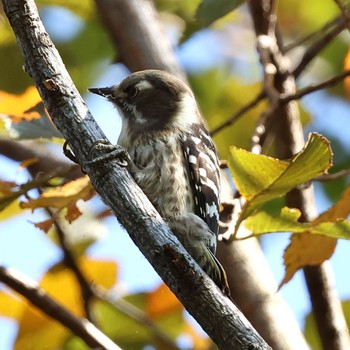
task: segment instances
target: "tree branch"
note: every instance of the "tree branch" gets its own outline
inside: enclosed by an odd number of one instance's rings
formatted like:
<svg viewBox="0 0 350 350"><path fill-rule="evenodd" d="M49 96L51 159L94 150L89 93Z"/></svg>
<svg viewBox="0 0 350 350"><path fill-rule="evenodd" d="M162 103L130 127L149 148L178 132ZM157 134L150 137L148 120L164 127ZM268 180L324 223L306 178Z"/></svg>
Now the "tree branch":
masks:
<svg viewBox="0 0 350 350"><path fill-rule="evenodd" d="M110 350L122 350L92 324L87 320L73 315L70 311L50 297L44 290L40 288L36 282L14 269L10 269L0 265L0 281L4 283L23 296L46 315L56 320L66 327L85 342L89 347Z"/></svg>
<svg viewBox="0 0 350 350"><path fill-rule="evenodd" d="M255 107L257 105L265 98L265 94L264 92L260 92L257 96L242 107L235 113L229 118L221 124L215 128L211 130L210 135L212 136L226 128L234 123L241 117L251 109Z"/></svg>
<svg viewBox="0 0 350 350"><path fill-rule="evenodd" d="M96 0L96 4L103 22L111 35L117 49L119 60L127 66L131 71L135 71L147 69L158 69L165 70L185 80L186 76L183 71L179 66L177 62L170 43L160 22L156 10L152 1L138 0L121 0L117 1L111 0Z"/></svg>
<svg viewBox="0 0 350 350"><path fill-rule="evenodd" d="M341 310L340 302L333 287L329 282L330 280L326 268L326 264L321 264L323 265L303 268L320 336L325 349L348 349L350 345L349 333L345 330L345 321L344 316ZM290 158L303 147L304 143L302 126L300 120L299 113L294 102L289 102L275 109L274 117L275 131L277 145L276 149L278 157L283 159ZM295 189L288 193L286 200L288 206L299 208L302 213L302 221L310 221L316 217L316 211L312 186L301 189ZM271 52L271 56L275 57L274 64L276 73L275 75L274 86L282 96L286 96L295 94L295 84L293 74L290 73L282 54L279 58L274 52ZM261 24L262 19L268 21L274 14L268 11L271 6L267 6L267 2L274 0L262 0L258 1L250 0L249 4L255 26L256 34L258 39L262 35L272 35L266 31L267 24ZM320 41L319 49L331 37L325 34L325 41ZM299 66L300 71L294 74L299 74L306 65ZM318 281L317 285L314 281ZM280 48L277 49L281 52Z"/></svg>
<svg viewBox="0 0 350 350"><path fill-rule="evenodd" d="M328 87L334 86L345 78L350 75L350 70L347 70L323 82L317 84L313 84L300 89L293 94L284 96L282 95L279 97L280 103L287 103L293 100L295 100L300 99L306 95L325 88Z"/></svg>
<svg viewBox="0 0 350 350"><path fill-rule="evenodd" d="M326 26L320 31L324 30L324 34L322 35L308 47L298 64L293 70L292 73L296 80L300 75L310 63L319 53L321 51L340 33L344 30L345 24L343 18L339 17L334 20L334 26L330 27Z"/></svg>
<svg viewBox="0 0 350 350"><path fill-rule="evenodd" d="M245 349L249 346L258 349L270 349L240 312L219 290L213 282L200 268L182 246L125 169L120 167L117 160L98 163L91 162L90 153L94 143L99 140L106 140L105 136L94 120L73 84L54 46L40 21L35 4L32 0L3 0L5 12L9 19L26 62L26 70L31 76L55 125L67 140L76 157L79 159L96 190L111 208L132 239L159 274L184 305L221 349Z"/></svg>

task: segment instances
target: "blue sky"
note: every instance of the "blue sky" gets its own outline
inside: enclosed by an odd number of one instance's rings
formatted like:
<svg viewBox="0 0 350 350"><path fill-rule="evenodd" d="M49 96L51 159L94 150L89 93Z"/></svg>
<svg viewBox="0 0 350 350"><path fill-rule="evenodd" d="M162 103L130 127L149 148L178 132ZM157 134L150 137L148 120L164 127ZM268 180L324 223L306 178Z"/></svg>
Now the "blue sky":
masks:
<svg viewBox="0 0 350 350"><path fill-rule="evenodd" d="M31 222L36 222L41 220L46 216L38 210L33 217L29 212L6 221L0 222L0 261L4 264L14 267L31 277L38 280L49 267L61 258L61 252L54 244L47 239L41 231L35 228ZM161 282L153 269L135 246L126 233L122 231L115 218L108 218L106 222L108 233L88 251L91 256L115 259L120 265L120 277L126 289L136 291L153 288ZM350 108L349 104L334 97L330 97L322 92L306 97L303 101L305 108L311 111L314 118L313 122L308 126L308 131L317 131L340 136L345 144L349 147L348 136ZM206 69L227 58L220 55L217 49L215 34L207 30L197 35L177 52L181 64L190 71ZM85 96L89 107L107 136L112 142L116 142L120 128L120 124L113 106L96 95L88 94ZM281 293L291 307L298 321L302 326L304 317L310 310L310 306L302 275L299 271L292 281L282 288ZM262 247L278 284L284 275L282 259L283 251L288 244L289 234L271 234L262 238ZM336 287L342 299L348 299L350 295L350 286L346 278L350 261L350 241L340 241L335 253L331 260L334 270ZM68 11L57 12L54 8L46 11L46 23L49 30L57 39L64 40L80 31L80 21ZM106 70L93 86L106 86L114 84L122 79L128 72L120 65L109 66L106 61ZM0 177L11 180L25 181L26 176L25 171L18 171L18 164L0 156ZM14 323L0 318L0 349L5 350L10 349L16 330ZM316 184L316 201L320 212L327 209L330 203ZM63 27L72 28L70 32L62 31ZM68 26L62 26L63 19ZM198 57L194 62L193 57Z"/></svg>

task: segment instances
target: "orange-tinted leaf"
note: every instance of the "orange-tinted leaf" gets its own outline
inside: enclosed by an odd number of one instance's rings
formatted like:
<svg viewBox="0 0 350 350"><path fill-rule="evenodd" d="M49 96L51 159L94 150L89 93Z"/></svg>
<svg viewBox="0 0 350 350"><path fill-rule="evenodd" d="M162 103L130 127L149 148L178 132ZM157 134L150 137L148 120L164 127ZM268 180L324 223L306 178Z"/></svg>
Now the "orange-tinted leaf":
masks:
<svg viewBox="0 0 350 350"><path fill-rule="evenodd" d="M68 206L67 211L67 213L65 217L68 222L71 223L78 218L78 217L82 215L81 211L79 209L76 204L76 203L71 204L73 205Z"/></svg>
<svg viewBox="0 0 350 350"><path fill-rule="evenodd" d="M280 285L281 286L289 281L297 271L305 266L312 265L316 265L320 264L331 257L336 247L337 240L332 238L326 237L319 235L312 235L306 232L299 234L295 234L291 237L291 241L284 254L284 262L286 269L285 275ZM315 225L325 222L335 222L339 220L347 218L350 213L350 184L343 193L339 201L335 203L332 207L323 213L310 224Z"/></svg>
<svg viewBox="0 0 350 350"><path fill-rule="evenodd" d="M28 202L20 202L22 208L28 208L33 209L41 207L53 207L59 209L70 206L80 199L87 200L93 196L95 192L87 176L85 176L70 182L61 187L57 187L53 189L49 189L43 193L39 198L35 199L29 199Z"/></svg>
<svg viewBox="0 0 350 350"><path fill-rule="evenodd" d="M20 350L37 349L49 349L62 348L62 346L70 334L68 330L55 321L47 317L39 311L25 302L23 315L19 321L19 330L14 349ZM40 282L40 286L44 289L55 299L65 306L76 315L84 316L84 311L80 287L75 276L72 271L60 265L53 268L46 273ZM116 262L108 261L93 260L83 257L77 260L78 265L88 281L104 287L109 288L114 285L116 277Z"/></svg>
<svg viewBox="0 0 350 350"><path fill-rule="evenodd" d="M47 233L54 223L55 219L56 218L50 218L50 219L36 223L35 222L34 226L40 229L46 233Z"/></svg>
<svg viewBox="0 0 350 350"><path fill-rule="evenodd" d="M19 185L14 182L4 181L0 181L0 211L2 211L6 208L12 204L18 199L21 194L21 190ZM16 202L12 208L13 210L14 208L18 209L18 203Z"/></svg>
<svg viewBox="0 0 350 350"><path fill-rule="evenodd" d="M350 213L350 185L348 185L344 191L339 201L338 201L329 209L323 213L316 219L313 222L313 224L317 224L319 223L326 222L335 221L347 218Z"/></svg>
<svg viewBox="0 0 350 350"><path fill-rule="evenodd" d="M21 162L20 167L21 168L26 168L33 164L37 163L38 161L39 163L39 159L38 157L35 157L28 159Z"/></svg>
<svg viewBox="0 0 350 350"><path fill-rule="evenodd" d="M14 189L19 187L19 185L17 183L9 181L0 181L0 198L8 197L14 193Z"/></svg>
<svg viewBox="0 0 350 350"><path fill-rule="evenodd" d="M320 264L331 257L334 251L337 241L336 239L331 238L319 235L314 235L307 233L303 233L299 234L292 234L291 241L284 254L285 275L279 286L279 288L290 280L299 269L309 265L316 265Z"/></svg>
<svg viewBox="0 0 350 350"><path fill-rule="evenodd" d="M344 79L344 86L347 98L350 99L350 76L349 76ZM350 70L350 49L348 49L347 53L344 60L344 70Z"/></svg>
<svg viewBox="0 0 350 350"><path fill-rule="evenodd" d="M36 119L40 118L40 114L32 111L28 111L29 109L38 104L41 100L37 90L34 86L30 86L23 94L17 95L8 93L4 91L0 91L0 113L9 115L13 122L19 122L24 119L30 121L28 120Z"/></svg>
<svg viewBox="0 0 350 350"><path fill-rule="evenodd" d="M163 316L170 312L179 311L183 309L183 307L176 297L164 283L161 286L151 293L148 294L147 297L146 311L150 317L155 318Z"/></svg>
<svg viewBox="0 0 350 350"><path fill-rule="evenodd" d="M213 348L213 343L210 338L201 336L189 323L186 323L184 328L184 332L190 336L192 340L193 344L192 349L195 350L208 350Z"/></svg>

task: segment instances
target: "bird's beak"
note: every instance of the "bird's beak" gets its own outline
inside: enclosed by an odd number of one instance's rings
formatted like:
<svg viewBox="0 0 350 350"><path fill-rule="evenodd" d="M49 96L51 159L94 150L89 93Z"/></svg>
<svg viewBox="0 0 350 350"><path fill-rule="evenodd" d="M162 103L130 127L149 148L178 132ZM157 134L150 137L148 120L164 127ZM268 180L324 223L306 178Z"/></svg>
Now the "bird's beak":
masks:
<svg viewBox="0 0 350 350"><path fill-rule="evenodd" d="M115 90L111 87L106 87L104 88L89 88L88 90L93 93L96 94L100 95L107 98L111 100L113 100L116 98L115 94Z"/></svg>

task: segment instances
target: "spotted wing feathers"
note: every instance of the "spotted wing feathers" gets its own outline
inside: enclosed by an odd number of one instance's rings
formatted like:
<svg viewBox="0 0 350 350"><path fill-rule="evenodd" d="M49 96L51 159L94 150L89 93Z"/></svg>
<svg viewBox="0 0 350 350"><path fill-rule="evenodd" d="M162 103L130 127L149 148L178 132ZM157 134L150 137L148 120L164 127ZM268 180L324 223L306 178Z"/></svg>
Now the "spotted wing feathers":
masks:
<svg viewBox="0 0 350 350"><path fill-rule="evenodd" d="M205 221L212 232L217 236L219 224L219 207L220 181L219 164L216 149L211 138L203 125L199 124L193 124L190 131L186 134L182 141L183 151L189 167L190 176L195 202L195 213Z"/></svg>

